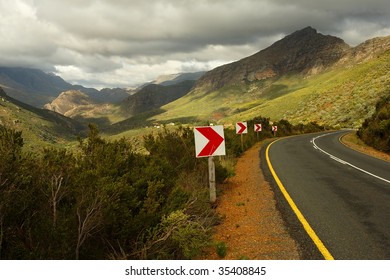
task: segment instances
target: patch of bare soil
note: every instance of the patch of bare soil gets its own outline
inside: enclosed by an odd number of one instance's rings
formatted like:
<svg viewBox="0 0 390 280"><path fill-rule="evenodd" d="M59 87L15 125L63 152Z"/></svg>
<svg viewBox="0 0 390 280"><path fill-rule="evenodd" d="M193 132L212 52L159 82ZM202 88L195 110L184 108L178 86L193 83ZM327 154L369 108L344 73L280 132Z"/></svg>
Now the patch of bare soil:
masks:
<svg viewBox="0 0 390 280"><path fill-rule="evenodd" d="M224 259L264 259L262 260L275 259L279 260L288 259L300 259L298 246L295 241L290 236L279 212L276 207L276 203L272 189L263 177L260 167L260 160L259 153L261 142L246 152L238 161L235 168L235 176L231 178L224 184L220 186L221 193L218 198L216 211L223 217L222 223L215 227L215 232L212 239L216 242L224 242L227 247L227 252ZM222 259L217 254L215 249L212 249L206 259Z"/></svg>

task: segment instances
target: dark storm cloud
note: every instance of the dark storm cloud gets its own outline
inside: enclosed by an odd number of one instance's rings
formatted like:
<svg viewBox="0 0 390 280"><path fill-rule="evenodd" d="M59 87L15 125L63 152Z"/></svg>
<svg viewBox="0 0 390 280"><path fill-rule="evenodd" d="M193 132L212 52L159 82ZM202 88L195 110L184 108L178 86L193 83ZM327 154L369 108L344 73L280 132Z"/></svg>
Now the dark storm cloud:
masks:
<svg viewBox="0 0 390 280"><path fill-rule="evenodd" d="M87 0L0 0L0 64L5 65L33 66L48 69L54 69L65 78L83 80L101 80L102 83L123 85L144 81L140 79L153 79L157 74L185 71L189 69L203 70L220 64L239 59L265 48L275 41L292 32L310 25L322 33L334 35L342 38L352 46L372 37L390 35L390 14L388 1L378 0L332 0L328 1L298 0L293 1L283 0L223 0L176 0L165 1L151 0L107 0L103 1Z"/></svg>

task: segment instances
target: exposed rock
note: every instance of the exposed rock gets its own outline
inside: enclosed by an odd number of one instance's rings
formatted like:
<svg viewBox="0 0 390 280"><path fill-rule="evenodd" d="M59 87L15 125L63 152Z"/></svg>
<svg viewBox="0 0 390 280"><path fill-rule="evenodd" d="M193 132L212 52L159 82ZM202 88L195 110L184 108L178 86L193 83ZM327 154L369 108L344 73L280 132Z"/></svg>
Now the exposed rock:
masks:
<svg viewBox="0 0 390 280"><path fill-rule="evenodd" d="M368 40L354 48L353 49L351 53L351 55L355 61L362 62L362 61L366 61L373 58L379 54L384 52L390 50L390 36L386 36L388 37L375 38Z"/></svg>
<svg viewBox="0 0 390 280"><path fill-rule="evenodd" d="M194 90L211 91L232 84L242 83L248 81L250 82L272 78L287 74L299 74L308 75L318 73L333 65L349 52L351 48L343 40L336 37L322 35L310 27L309 27L293 33L278 41L269 47L251 56L236 62L221 66L207 73L199 79Z"/></svg>
<svg viewBox="0 0 390 280"><path fill-rule="evenodd" d="M49 110L54 111L63 115L68 116L71 111L78 107L83 106L94 104L96 104L96 102L87 95L77 90L69 90L71 91L66 91L61 93L57 98L50 103L45 105L44 108L48 109Z"/></svg>

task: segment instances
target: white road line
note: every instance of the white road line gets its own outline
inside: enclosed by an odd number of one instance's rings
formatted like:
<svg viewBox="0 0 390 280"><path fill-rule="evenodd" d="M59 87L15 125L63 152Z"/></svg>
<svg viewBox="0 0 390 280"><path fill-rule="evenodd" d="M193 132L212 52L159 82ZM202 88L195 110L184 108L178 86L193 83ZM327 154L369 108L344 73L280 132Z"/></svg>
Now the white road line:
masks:
<svg viewBox="0 0 390 280"><path fill-rule="evenodd" d="M332 132L334 133L330 133L322 135L316 137L311 140L312 143L314 148L329 156L332 159L341 163L345 165L348 165L353 168L371 176L390 184L390 180L385 179L381 177L367 171L354 165L339 158L325 151L319 147L317 145L315 142L316 139L332 134L339 133L337 132Z"/></svg>

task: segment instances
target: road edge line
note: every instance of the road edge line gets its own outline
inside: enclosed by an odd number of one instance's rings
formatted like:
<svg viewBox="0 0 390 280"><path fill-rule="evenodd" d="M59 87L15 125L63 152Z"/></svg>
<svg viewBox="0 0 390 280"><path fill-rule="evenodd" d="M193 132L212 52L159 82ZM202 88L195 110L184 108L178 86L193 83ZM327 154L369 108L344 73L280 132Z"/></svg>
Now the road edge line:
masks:
<svg viewBox="0 0 390 280"><path fill-rule="evenodd" d="M312 143L314 148L327 155L332 159L343 164L345 164L359 171L364 173L377 179L385 182L390 184L390 180L388 180L370 172L357 166L356 166L349 162L343 160L327 152L323 149L320 148L315 142L317 139L328 135L330 134L323 134L312 139ZM342 144L339 139L337 140Z"/></svg>
<svg viewBox="0 0 390 280"><path fill-rule="evenodd" d="M272 145L281 139L272 142L267 146L266 153L266 159L268 167L274 179L282 193L284 197L287 201L293 211L303 226L305 230L316 246L325 259L326 260L334 260L334 258L315 232L306 219L298 208L293 200L287 191L277 175L273 167L269 158L269 150Z"/></svg>

